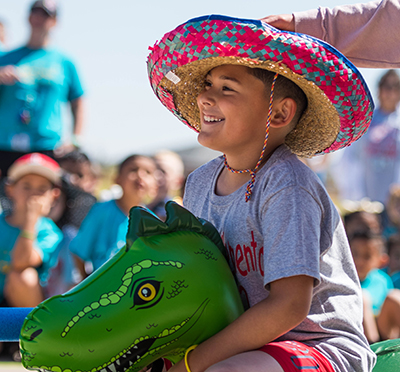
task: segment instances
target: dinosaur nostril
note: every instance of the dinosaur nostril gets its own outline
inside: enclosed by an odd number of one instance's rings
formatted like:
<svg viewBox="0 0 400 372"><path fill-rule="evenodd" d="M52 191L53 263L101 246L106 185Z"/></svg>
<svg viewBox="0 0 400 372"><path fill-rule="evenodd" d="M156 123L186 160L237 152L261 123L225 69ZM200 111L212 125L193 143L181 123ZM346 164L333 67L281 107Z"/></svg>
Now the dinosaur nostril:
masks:
<svg viewBox="0 0 400 372"><path fill-rule="evenodd" d="M30 341L31 341L35 338L40 334L41 334L43 330L41 329L40 329L36 331L31 334Z"/></svg>

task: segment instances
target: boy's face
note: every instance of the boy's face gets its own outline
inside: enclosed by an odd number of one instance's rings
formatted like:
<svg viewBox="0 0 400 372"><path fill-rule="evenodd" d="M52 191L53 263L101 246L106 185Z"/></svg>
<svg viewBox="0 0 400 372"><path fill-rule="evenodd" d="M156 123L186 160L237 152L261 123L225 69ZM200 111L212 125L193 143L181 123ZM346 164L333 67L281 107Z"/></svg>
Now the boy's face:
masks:
<svg viewBox="0 0 400 372"><path fill-rule="evenodd" d="M33 9L32 9L29 15L29 22L32 28L32 30L42 30L48 32L56 25L56 18L54 17L49 16L49 14L44 10L40 8L35 8Z"/></svg>
<svg viewBox="0 0 400 372"><path fill-rule="evenodd" d="M116 181L121 187L125 195L130 195L141 198L144 201L149 202L145 199L153 198L157 191L157 183L155 175L157 169L154 161L144 157L138 157L125 164L120 173L117 177Z"/></svg>
<svg viewBox="0 0 400 372"><path fill-rule="evenodd" d="M379 245L379 241L375 240L371 240L359 238L354 238L351 242L350 246L353 258L359 278L362 282L366 277L371 270L379 268L381 260L381 249Z"/></svg>
<svg viewBox="0 0 400 372"><path fill-rule="evenodd" d="M397 78L393 76L388 76L385 82L381 87L378 95L381 108L386 111L390 112L396 109L396 107L400 101L400 85Z"/></svg>
<svg viewBox="0 0 400 372"><path fill-rule="evenodd" d="M254 148L261 151L265 135L268 110L268 101L264 83L249 73L247 67L232 65L222 65L211 70L206 77L205 89L196 97L200 112L201 130L198 137L199 143L204 146L225 153L228 157L231 152L235 154L242 153Z"/></svg>
<svg viewBox="0 0 400 372"><path fill-rule="evenodd" d="M34 197L39 198L42 204L42 216L46 216L50 211L52 205L55 199L58 195L59 189L55 189L50 181L46 178L42 176L34 174L29 174L24 176L23 176L14 183L8 186L7 190L9 196L13 201L15 211L25 211L29 200Z"/></svg>
<svg viewBox="0 0 400 372"><path fill-rule="evenodd" d="M397 192L390 197L386 207L387 209L387 213L391 222L395 225L398 226L400 225L400 195L399 190L395 190Z"/></svg>
<svg viewBox="0 0 400 372"><path fill-rule="evenodd" d="M91 167L89 162L82 162L78 163L73 161L66 160L61 163L61 167L70 174L70 180L73 185L88 193L94 193L97 181L96 175L92 172Z"/></svg>

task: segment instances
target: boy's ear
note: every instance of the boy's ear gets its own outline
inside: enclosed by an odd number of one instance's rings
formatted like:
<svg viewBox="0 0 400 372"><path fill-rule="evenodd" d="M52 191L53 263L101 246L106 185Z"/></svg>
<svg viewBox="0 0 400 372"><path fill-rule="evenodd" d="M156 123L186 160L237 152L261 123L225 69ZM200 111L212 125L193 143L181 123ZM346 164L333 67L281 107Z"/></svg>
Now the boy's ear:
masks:
<svg viewBox="0 0 400 372"><path fill-rule="evenodd" d="M4 189L6 196L10 198L11 196L12 198L12 191L13 185L11 183L7 182L4 185Z"/></svg>
<svg viewBox="0 0 400 372"><path fill-rule="evenodd" d="M54 187L53 190L53 194L54 200L58 199L60 197L61 193L61 192L60 188L56 187Z"/></svg>
<svg viewBox="0 0 400 372"><path fill-rule="evenodd" d="M389 263L389 257L387 253L382 253L381 258L380 256L379 266L378 268L382 269L386 267Z"/></svg>
<svg viewBox="0 0 400 372"><path fill-rule="evenodd" d="M294 99L290 98L283 98L274 101L273 106L271 121L270 123L271 127L279 128L287 125L291 123L296 113L297 105Z"/></svg>

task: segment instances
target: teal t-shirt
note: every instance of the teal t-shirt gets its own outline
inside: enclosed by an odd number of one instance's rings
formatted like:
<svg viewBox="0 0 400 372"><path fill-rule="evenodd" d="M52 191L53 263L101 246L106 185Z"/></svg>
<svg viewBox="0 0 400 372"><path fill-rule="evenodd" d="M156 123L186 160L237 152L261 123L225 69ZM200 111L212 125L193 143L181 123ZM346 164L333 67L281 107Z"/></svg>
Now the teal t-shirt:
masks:
<svg viewBox="0 0 400 372"><path fill-rule="evenodd" d="M19 81L12 85L0 85L0 150L25 152L45 150L53 150L59 143L63 133L62 104L75 99L83 95L83 90L74 64L58 51L42 49L35 50L25 47L21 47L0 56L0 67L11 65L15 66Z"/></svg>
<svg viewBox="0 0 400 372"><path fill-rule="evenodd" d="M49 270L57 263L57 257L53 254L62 239L62 233L52 220L42 217L37 221L36 228L37 238L34 243L34 249L38 252L42 259L42 265L37 268L41 285L45 286L49 272ZM0 214L0 219L0 281L0 301L3 300L3 290L7 273L9 271L11 259L11 252L20 233L20 229L9 224L6 220L4 214Z"/></svg>
<svg viewBox="0 0 400 372"><path fill-rule="evenodd" d="M374 315L378 315L385 299L390 290L394 289L392 280L388 274L378 269L370 271L364 281L361 282L362 289L367 291L370 296L372 303L372 308Z"/></svg>
<svg viewBox="0 0 400 372"><path fill-rule="evenodd" d="M83 221L76 237L71 242L69 247L70 251L78 256L84 261L91 262L93 266L93 270L97 269L122 248L126 242L126 236L128 228L128 218L117 205L114 199L111 201L96 203L91 209Z"/></svg>

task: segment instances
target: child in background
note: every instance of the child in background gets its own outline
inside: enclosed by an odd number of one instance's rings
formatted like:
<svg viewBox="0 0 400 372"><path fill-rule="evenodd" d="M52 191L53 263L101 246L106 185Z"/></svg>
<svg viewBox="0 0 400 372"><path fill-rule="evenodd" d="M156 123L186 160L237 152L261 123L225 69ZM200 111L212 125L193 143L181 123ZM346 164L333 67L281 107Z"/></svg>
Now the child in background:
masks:
<svg viewBox="0 0 400 372"><path fill-rule="evenodd" d="M385 254L385 249L384 241L381 235L377 235L369 231L361 231L353 234L350 238L350 244L354 260L363 290L364 312L364 319L363 323L366 336L371 343L381 340L391 339L400 337L400 289L393 289L393 282L389 275L381 270L382 264L382 258Z"/></svg>
<svg viewBox="0 0 400 372"><path fill-rule="evenodd" d="M165 205L168 200L173 200L182 206L182 189L184 181L184 165L180 156L174 152L165 150L157 153L154 156L158 169L161 174L159 178L159 182L157 194L154 199L147 207L155 213L160 219L165 220L166 216L165 211Z"/></svg>
<svg viewBox="0 0 400 372"><path fill-rule="evenodd" d="M61 157L57 158L57 160L63 170L65 174L65 178L69 178L68 183L79 188L87 193L94 194L96 189L99 178L100 172L96 168L96 166L92 163L87 155L80 150L76 149L68 153Z"/></svg>
<svg viewBox="0 0 400 372"><path fill-rule="evenodd" d="M62 233L53 222L47 216L54 201L59 196L60 168L55 161L44 155L37 153L31 153L23 156L15 161L8 171L8 179L6 189L7 194L13 203L13 210L9 216L0 215L0 283L1 291L0 296L1 306L26 307L34 307L46 298L46 283L50 268L56 263L53 254L62 238Z"/></svg>
<svg viewBox="0 0 400 372"><path fill-rule="evenodd" d="M400 234L394 234L389 237L387 241L388 261L387 272L390 276L393 282L394 288L400 289Z"/></svg>
<svg viewBox="0 0 400 372"><path fill-rule="evenodd" d="M297 34L281 32L257 21L210 15L190 20L164 36L152 49L148 62L148 69L153 90L164 105L182 121L197 131L200 144L225 154L196 170L187 179L183 203L192 213L213 223L223 238L247 311L227 327L199 345L190 347L181 361L172 367L171 371L287 372L302 369L328 372L371 371L376 357L370 350L362 329L362 293L340 216L319 179L296 155L311 156L323 152L327 153L349 145L365 132L373 113L368 89L354 66L336 51L320 41ZM358 95L349 97L355 89Z"/></svg>
<svg viewBox="0 0 400 372"><path fill-rule="evenodd" d="M363 324L366 337L370 343L379 341L379 335L375 319L380 313L383 304L388 294L393 288L393 284L391 278L385 273L381 269L383 261L386 261L385 243L381 235L375 234L368 230L353 232L349 239L350 247L363 292L364 316Z"/></svg>
<svg viewBox="0 0 400 372"><path fill-rule="evenodd" d="M383 234L387 238L394 234L398 234L400 231L400 185L396 184L393 184L390 189L388 199L385 206L386 207L382 214Z"/></svg>
<svg viewBox="0 0 400 372"><path fill-rule="evenodd" d="M357 211L345 214L343 218L345 230L348 238L352 236L355 232L360 231L369 230L376 234L381 234L382 232L381 219L379 214L365 211L361 210L362 211Z"/></svg>
<svg viewBox="0 0 400 372"><path fill-rule="evenodd" d="M131 207L140 205L144 206L154 198L157 190L156 169L157 171L156 163L152 158L141 155L131 155L124 160L118 167L118 174L115 181L122 188L123 194L118 200L111 200L106 202L96 203L91 209L82 223L77 235L70 243L70 251L75 254L81 271L85 278L88 274L85 263L90 263L95 271L98 268L117 252L121 248L125 245L128 222L128 215Z"/></svg>
<svg viewBox="0 0 400 372"><path fill-rule="evenodd" d="M57 225L63 233L63 239L56 252L57 258L57 264L51 271L48 282L48 291L50 296L61 294L66 292L77 284L82 280L82 274L80 268L78 268L74 256L69 249L69 244L76 236L83 220L91 208L96 203L96 199L93 194L98 180L98 174L94 171L93 166L86 154L77 149L57 159L62 169L61 185L60 189L61 193L51 211L49 216Z"/></svg>

